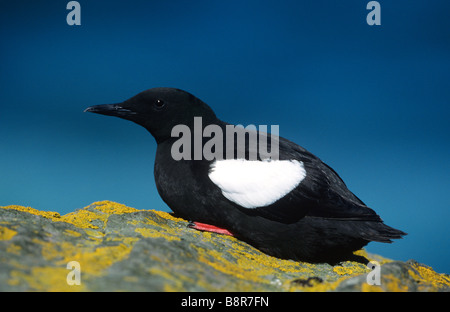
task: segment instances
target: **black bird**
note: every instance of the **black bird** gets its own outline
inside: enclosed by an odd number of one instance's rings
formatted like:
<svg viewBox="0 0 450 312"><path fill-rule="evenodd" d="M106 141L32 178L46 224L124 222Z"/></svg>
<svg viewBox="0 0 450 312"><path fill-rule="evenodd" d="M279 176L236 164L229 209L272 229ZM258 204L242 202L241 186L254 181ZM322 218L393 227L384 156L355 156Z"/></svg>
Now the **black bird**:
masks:
<svg viewBox="0 0 450 312"><path fill-rule="evenodd" d="M256 145L251 142L251 131L246 132L243 149L237 138L239 131L233 133L234 141L226 140L226 132L234 127L218 119L212 109L198 98L183 90L171 88L153 88L140 93L122 103L91 106L84 111L118 117L132 121L146 128L155 138L157 145L154 173L157 188L161 197L177 216L194 221L193 228L232 235L275 257L301 261L334 263L355 258L353 251L360 249L371 241L391 243L391 239L398 239L407 233L385 225L379 216L348 189L337 173L317 157L298 145L284 138L257 131ZM275 157L265 155L260 147L265 142L268 150L278 148ZM201 153L208 151L215 157ZM245 150L240 154L238 148Z"/></svg>

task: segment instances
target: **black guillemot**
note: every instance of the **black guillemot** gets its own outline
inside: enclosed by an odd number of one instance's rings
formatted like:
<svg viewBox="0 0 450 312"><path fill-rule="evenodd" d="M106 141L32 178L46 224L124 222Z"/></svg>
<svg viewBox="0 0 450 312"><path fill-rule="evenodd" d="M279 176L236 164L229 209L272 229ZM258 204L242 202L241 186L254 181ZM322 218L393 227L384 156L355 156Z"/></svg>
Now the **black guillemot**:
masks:
<svg viewBox="0 0 450 312"><path fill-rule="evenodd" d="M157 143L154 171L157 190L164 201L177 216L193 221L191 227L200 230L232 235L275 257L300 261L333 263L354 259L354 252L372 241L390 243L392 239L402 238L406 233L385 225L379 216L350 191L336 172L318 158L300 146L284 138L256 130L256 145L249 138L252 132L244 129L245 141L240 146L238 140L227 141L228 136L219 137L219 132L224 134L231 125L218 119L212 109L198 98L183 90L171 88L154 88L143 92L121 103L91 106L84 111L118 117L132 121L146 128L153 136ZM185 144L180 144L180 134L185 130L193 133L199 126L195 122L201 118L200 132L204 134L200 139L182 136ZM209 156L199 154L198 150L209 151ZM266 153L260 152L264 140ZM244 150L241 154L236 150L240 147Z"/></svg>

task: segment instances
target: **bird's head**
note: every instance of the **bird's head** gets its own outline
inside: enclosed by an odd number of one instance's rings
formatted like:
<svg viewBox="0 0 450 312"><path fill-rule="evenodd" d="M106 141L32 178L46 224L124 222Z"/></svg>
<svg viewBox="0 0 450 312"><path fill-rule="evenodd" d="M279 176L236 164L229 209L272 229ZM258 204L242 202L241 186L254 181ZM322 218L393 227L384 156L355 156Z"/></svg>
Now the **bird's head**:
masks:
<svg viewBox="0 0 450 312"><path fill-rule="evenodd" d="M115 116L132 121L146 128L155 138L157 142L161 142L171 137L172 128L177 125L182 124L191 127L195 117L202 117L204 122L213 122L217 119L211 108L199 99L189 93L179 89L171 88L154 88L142 92L127 100L121 103L113 104L96 105L87 108L84 112L89 112L111 116Z"/></svg>

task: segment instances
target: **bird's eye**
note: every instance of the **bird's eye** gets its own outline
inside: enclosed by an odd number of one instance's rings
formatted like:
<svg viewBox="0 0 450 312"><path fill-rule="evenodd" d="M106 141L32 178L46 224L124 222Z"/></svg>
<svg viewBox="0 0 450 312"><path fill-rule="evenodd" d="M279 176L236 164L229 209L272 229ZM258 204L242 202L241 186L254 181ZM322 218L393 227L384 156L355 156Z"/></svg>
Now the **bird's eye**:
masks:
<svg viewBox="0 0 450 312"><path fill-rule="evenodd" d="M165 106L165 102L159 99L157 99L154 103L155 107L159 109L163 108Z"/></svg>

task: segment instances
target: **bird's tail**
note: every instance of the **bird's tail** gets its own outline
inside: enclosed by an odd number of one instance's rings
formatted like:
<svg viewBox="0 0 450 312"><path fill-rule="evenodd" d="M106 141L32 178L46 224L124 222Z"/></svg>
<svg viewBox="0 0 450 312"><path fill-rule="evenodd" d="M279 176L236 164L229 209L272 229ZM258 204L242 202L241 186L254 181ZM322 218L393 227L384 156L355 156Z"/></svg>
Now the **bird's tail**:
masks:
<svg viewBox="0 0 450 312"><path fill-rule="evenodd" d="M361 238L370 241L374 241L386 243L392 243L392 239L400 239L404 237L407 233L397 229L388 226L381 221L377 222L364 221L365 225L364 227L359 227L362 229L359 233Z"/></svg>

